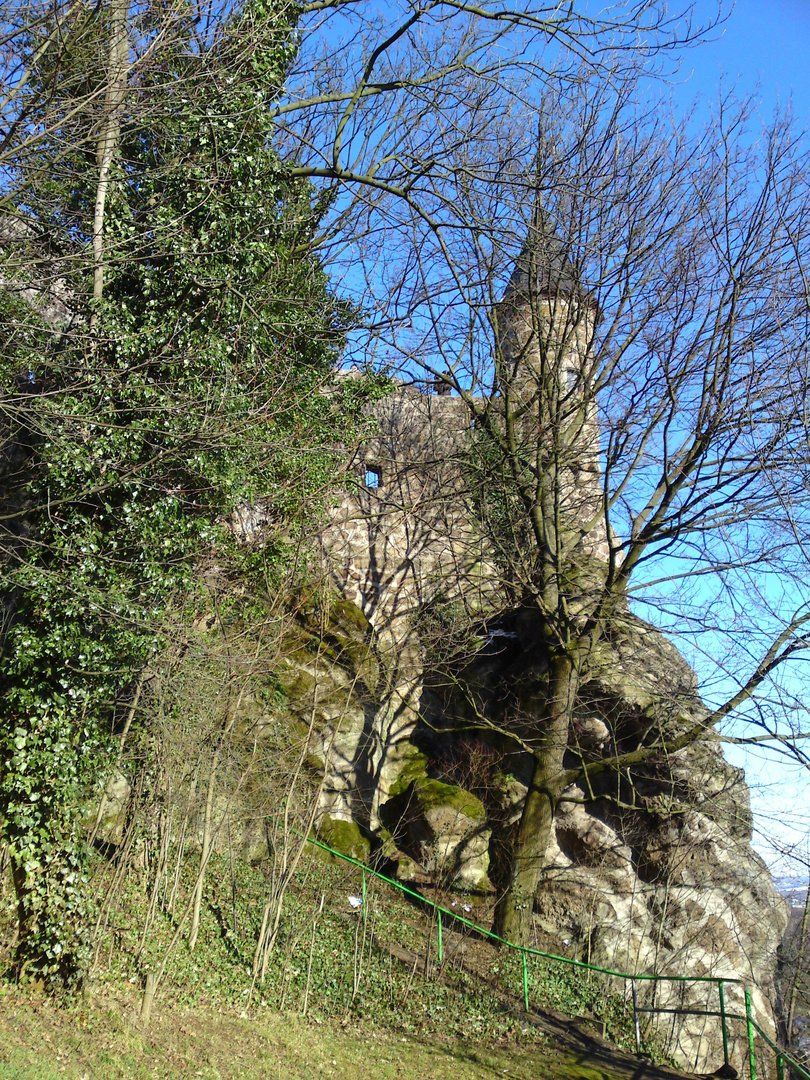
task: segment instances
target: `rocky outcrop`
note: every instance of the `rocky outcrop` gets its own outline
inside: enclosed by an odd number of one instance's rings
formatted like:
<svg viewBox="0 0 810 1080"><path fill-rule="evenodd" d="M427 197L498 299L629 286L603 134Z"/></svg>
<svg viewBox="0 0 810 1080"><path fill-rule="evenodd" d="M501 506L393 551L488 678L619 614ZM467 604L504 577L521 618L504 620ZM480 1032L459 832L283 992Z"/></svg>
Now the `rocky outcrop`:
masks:
<svg viewBox="0 0 810 1080"><path fill-rule="evenodd" d="M354 488L337 508L322 539L323 556L338 595L325 639L333 651L291 660L287 681L290 701L301 701L301 717L317 712L312 742L314 765L325 773L319 813L324 835L338 836L337 821L357 831L403 880L435 880L495 897L506 882L510 845L530 775L530 758L497 732L507 725L531 724L543 699L546 661L531 611L505 610L489 553L471 526L461 482L468 427L458 400L404 387L378 407L379 436L357 457ZM709 729L698 742L620 772L606 771L589 788L567 789L558 808L547 869L535 900L535 930L546 947L624 972L723 977L728 1009L743 1009L735 978L752 986L755 1015L765 1029L773 1031L771 1000L777 948L786 922L786 908L751 843L751 817L744 775L724 760L719 742ZM571 758L597 759L635 745L651 724L674 734L706 718L693 671L661 632L625 611L618 613L581 689L570 737ZM676 1060L695 1071L708 1071L723 1061L719 1026L704 1016L660 1013L654 1022ZM716 983L658 983L653 995L658 1009L718 1009ZM731 1048L739 1066L745 1049L742 1027L731 1024ZM639 983L640 1003L650 1004L653 993Z"/></svg>
<svg viewBox="0 0 810 1080"><path fill-rule="evenodd" d="M28 312L35 313L50 329L59 333L67 331L76 320L74 298L68 286L64 273L66 261L47 254L48 247L29 220L8 213L0 217L0 290L5 298L16 298L23 302L17 307L22 325Z"/></svg>
<svg viewBox="0 0 810 1080"><path fill-rule="evenodd" d="M457 887L475 890L489 890L489 844L491 835L485 806L476 796L458 786L420 775L405 786L402 774L396 787L401 788L384 805L383 811L398 845L414 854L414 860L404 859L399 869L400 879L418 878L420 869L437 883L451 883Z"/></svg>
<svg viewBox="0 0 810 1080"><path fill-rule="evenodd" d="M744 774L724 761L719 740L710 732L670 757L653 758L627 771L603 773L589 790L573 786L566 791L557 812L547 870L535 900L535 926L551 949L617 971L745 980L751 986L753 1006L761 1024L773 1033L772 1011L774 966L786 919L786 905L774 889L767 867L751 847L751 814ZM676 731L705 717L694 674L674 647L653 627L626 614L604 645L602 668L582 691L570 749L597 758L606 751L630 746L654 713L658 723ZM528 618L513 620L511 634L468 664L464 679L477 687L479 701L499 721L510 711L529 713L543 672ZM719 1027L702 1016L663 1015L655 1023L675 1059L693 1071L707 1071L723 1061ZM638 987L640 1003L663 1009L719 1009L717 984L672 982ZM518 819L531 763L501 746L500 769L512 777L508 792L499 799L504 809L502 836L508 837L510 824ZM741 988L732 981L725 986L726 1007L740 1014L744 1007ZM740 1024L731 1026L731 1051L739 1066L745 1055L744 1033ZM441 698L447 715L464 717L450 693Z"/></svg>
<svg viewBox="0 0 810 1080"><path fill-rule="evenodd" d="M728 980L727 1007L741 1011L739 979L752 985L755 1014L763 1029L774 1031L769 999L786 910L751 844L751 818L744 776L725 762L690 667L660 631L633 615L628 597L612 586L624 549L605 518L600 427L592 347L600 315L539 203L534 208L529 236L502 299L491 312L496 341L492 396L480 401L402 385L375 409L377 432L355 459L354 482L321 536L323 561L338 595L339 624L354 610L351 651L366 648L375 658L323 675L307 667L313 686L317 755L323 774L319 820L354 822L403 877L431 876L451 885L503 894L509 884L516 828L546 733L551 732L545 758L569 785L557 799L553 826L534 903L534 932L555 951L573 950L581 959L629 973L709 978L706 982L639 983L642 1003L666 1010L653 1021L675 1057L691 1070L708 1071L723 1060L719 1026L697 1011L718 1011L716 979ZM552 720L549 643L554 634L575 642L576 685L573 712ZM558 655L554 694L574 688ZM742 1059L741 1030L731 1029L733 1052Z"/></svg>

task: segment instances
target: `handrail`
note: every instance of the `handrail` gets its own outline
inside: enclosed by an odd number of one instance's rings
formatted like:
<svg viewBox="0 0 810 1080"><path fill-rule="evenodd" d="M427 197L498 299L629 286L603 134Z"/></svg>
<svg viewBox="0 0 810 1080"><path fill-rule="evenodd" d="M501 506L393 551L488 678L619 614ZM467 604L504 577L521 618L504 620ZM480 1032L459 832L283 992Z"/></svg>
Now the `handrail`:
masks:
<svg viewBox="0 0 810 1080"><path fill-rule="evenodd" d="M598 972L615 978L655 981L727 983L736 983L744 986L744 980L731 977L639 974L631 974L601 967L574 959L547 952L528 946L522 946L501 937L493 932L470 921L451 909L446 908L371 867L350 856L336 850L312 837L307 837L308 842L345 861L350 862L365 872L369 873L427 905L493 940L497 941L511 949L584 969Z"/></svg>
<svg viewBox="0 0 810 1080"><path fill-rule="evenodd" d="M792 1055L787 1051L778 1046L751 1016L750 1021L752 1027L755 1028L760 1037L767 1043L777 1056L777 1070L779 1080L783 1078L783 1067L785 1063L789 1064L794 1071L798 1073L798 1080L810 1080L810 1073L807 1068L794 1059Z"/></svg>
<svg viewBox="0 0 810 1080"><path fill-rule="evenodd" d="M663 975L621 972L514 943L467 919L455 911L427 898L400 882L311 836L306 836L305 840L335 857L354 865L362 871L362 893L364 904L366 897L366 875L370 874L431 908L437 913L438 957L441 964L443 956L443 938L442 915L446 915L474 931L511 949L521 953L524 1008L530 1012L527 964L527 954L631 982L636 1048L640 1053L641 1043L638 1013L668 1013L720 1016L725 1064L729 1066L729 1054L727 1020L739 1020L746 1024L749 1055L748 1068L749 1080L757 1080L754 1047L754 1030L776 1055L777 1080L784 1080L784 1065L788 1064L796 1075L796 1080L810 1080L810 1072L770 1038L752 1016L749 990L744 980L732 977L716 976ZM707 983L714 983L718 987L720 1011L676 1009L656 1009L638 1005L635 987L636 981ZM736 984L744 989L745 1014L728 1011L725 1004L724 986L728 984Z"/></svg>

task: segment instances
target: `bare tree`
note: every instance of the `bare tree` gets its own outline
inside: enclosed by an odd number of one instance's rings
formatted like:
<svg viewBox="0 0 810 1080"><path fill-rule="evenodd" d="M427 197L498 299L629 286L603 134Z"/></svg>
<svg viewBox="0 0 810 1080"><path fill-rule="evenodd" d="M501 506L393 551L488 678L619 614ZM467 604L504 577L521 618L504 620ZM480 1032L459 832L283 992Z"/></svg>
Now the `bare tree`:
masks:
<svg viewBox="0 0 810 1080"><path fill-rule="evenodd" d="M807 150L785 116L760 127L749 105L721 97L711 126L691 137L654 101L645 107L637 82L611 83L583 72L575 94L547 89L537 109L526 109L519 132L504 116L489 128L492 173L468 164L483 147L458 146L443 160L454 185L444 229L413 211L398 236L392 226L385 238L387 272L378 288L380 350L403 369L442 383L465 402L472 427L468 498L498 571L503 609L527 613L546 666L544 699L536 714L512 725L511 736L534 761L501 925L513 940L526 941L556 806L562 798L591 797L598 778L669 757L729 719L741 723L727 737L771 744L805 762L805 716L781 682L802 678L793 660L807 654L810 617L803 591L808 523L806 407L808 290ZM571 740L576 709L596 678L615 627L631 617L629 606L690 642L707 667L705 713L685 699L660 701L633 739L614 738L608 753L590 757ZM359 248L373 266L383 255L369 231Z"/></svg>

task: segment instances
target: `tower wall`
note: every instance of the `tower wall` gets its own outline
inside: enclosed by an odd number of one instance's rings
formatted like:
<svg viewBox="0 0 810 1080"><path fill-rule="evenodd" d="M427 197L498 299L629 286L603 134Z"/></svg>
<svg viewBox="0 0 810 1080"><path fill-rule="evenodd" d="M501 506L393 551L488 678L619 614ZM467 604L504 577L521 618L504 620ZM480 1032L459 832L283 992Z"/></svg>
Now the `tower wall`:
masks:
<svg viewBox="0 0 810 1080"><path fill-rule="evenodd" d="M567 530L566 555L572 546L585 555L605 560L608 556L607 532L604 519L599 426L594 380L592 347L598 316L595 304L560 294L552 296L510 288L496 310L498 383L502 406L509 413L528 462L551 478L555 507Z"/></svg>

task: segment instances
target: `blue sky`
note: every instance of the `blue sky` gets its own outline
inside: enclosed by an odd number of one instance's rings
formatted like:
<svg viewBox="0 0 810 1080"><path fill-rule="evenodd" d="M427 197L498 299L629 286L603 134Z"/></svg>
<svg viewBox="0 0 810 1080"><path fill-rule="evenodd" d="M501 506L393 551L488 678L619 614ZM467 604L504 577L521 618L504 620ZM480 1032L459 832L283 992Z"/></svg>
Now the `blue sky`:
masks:
<svg viewBox="0 0 810 1080"><path fill-rule="evenodd" d="M696 121L705 122L709 117L721 83L725 89L734 89L737 96L756 95L763 120L770 120L776 107L791 103L797 125L810 132L810 0L738 0L732 9L727 5L728 19L711 41L685 54L678 78L673 82L672 95L676 108L684 109L697 100ZM806 771L769 760L766 756L729 747L725 755L735 764L745 766L757 822L756 846L773 865L774 854L768 838L797 843L806 850L810 839L810 778ZM697 15L710 18L716 6L708 0L697 0Z"/></svg>
<svg viewBox="0 0 810 1080"><path fill-rule="evenodd" d="M810 0L737 0L733 7L727 5L728 17L724 25L715 32L713 40L686 54L673 92L677 103L683 104L699 97L701 114L716 99L720 82L742 95L759 91L764 118L769 118L776 104L785 104L792 98L796 118L802 126L810 128ZM697 17L710 18L717 7L709 0L697 0L696 9Z"/></svg>

